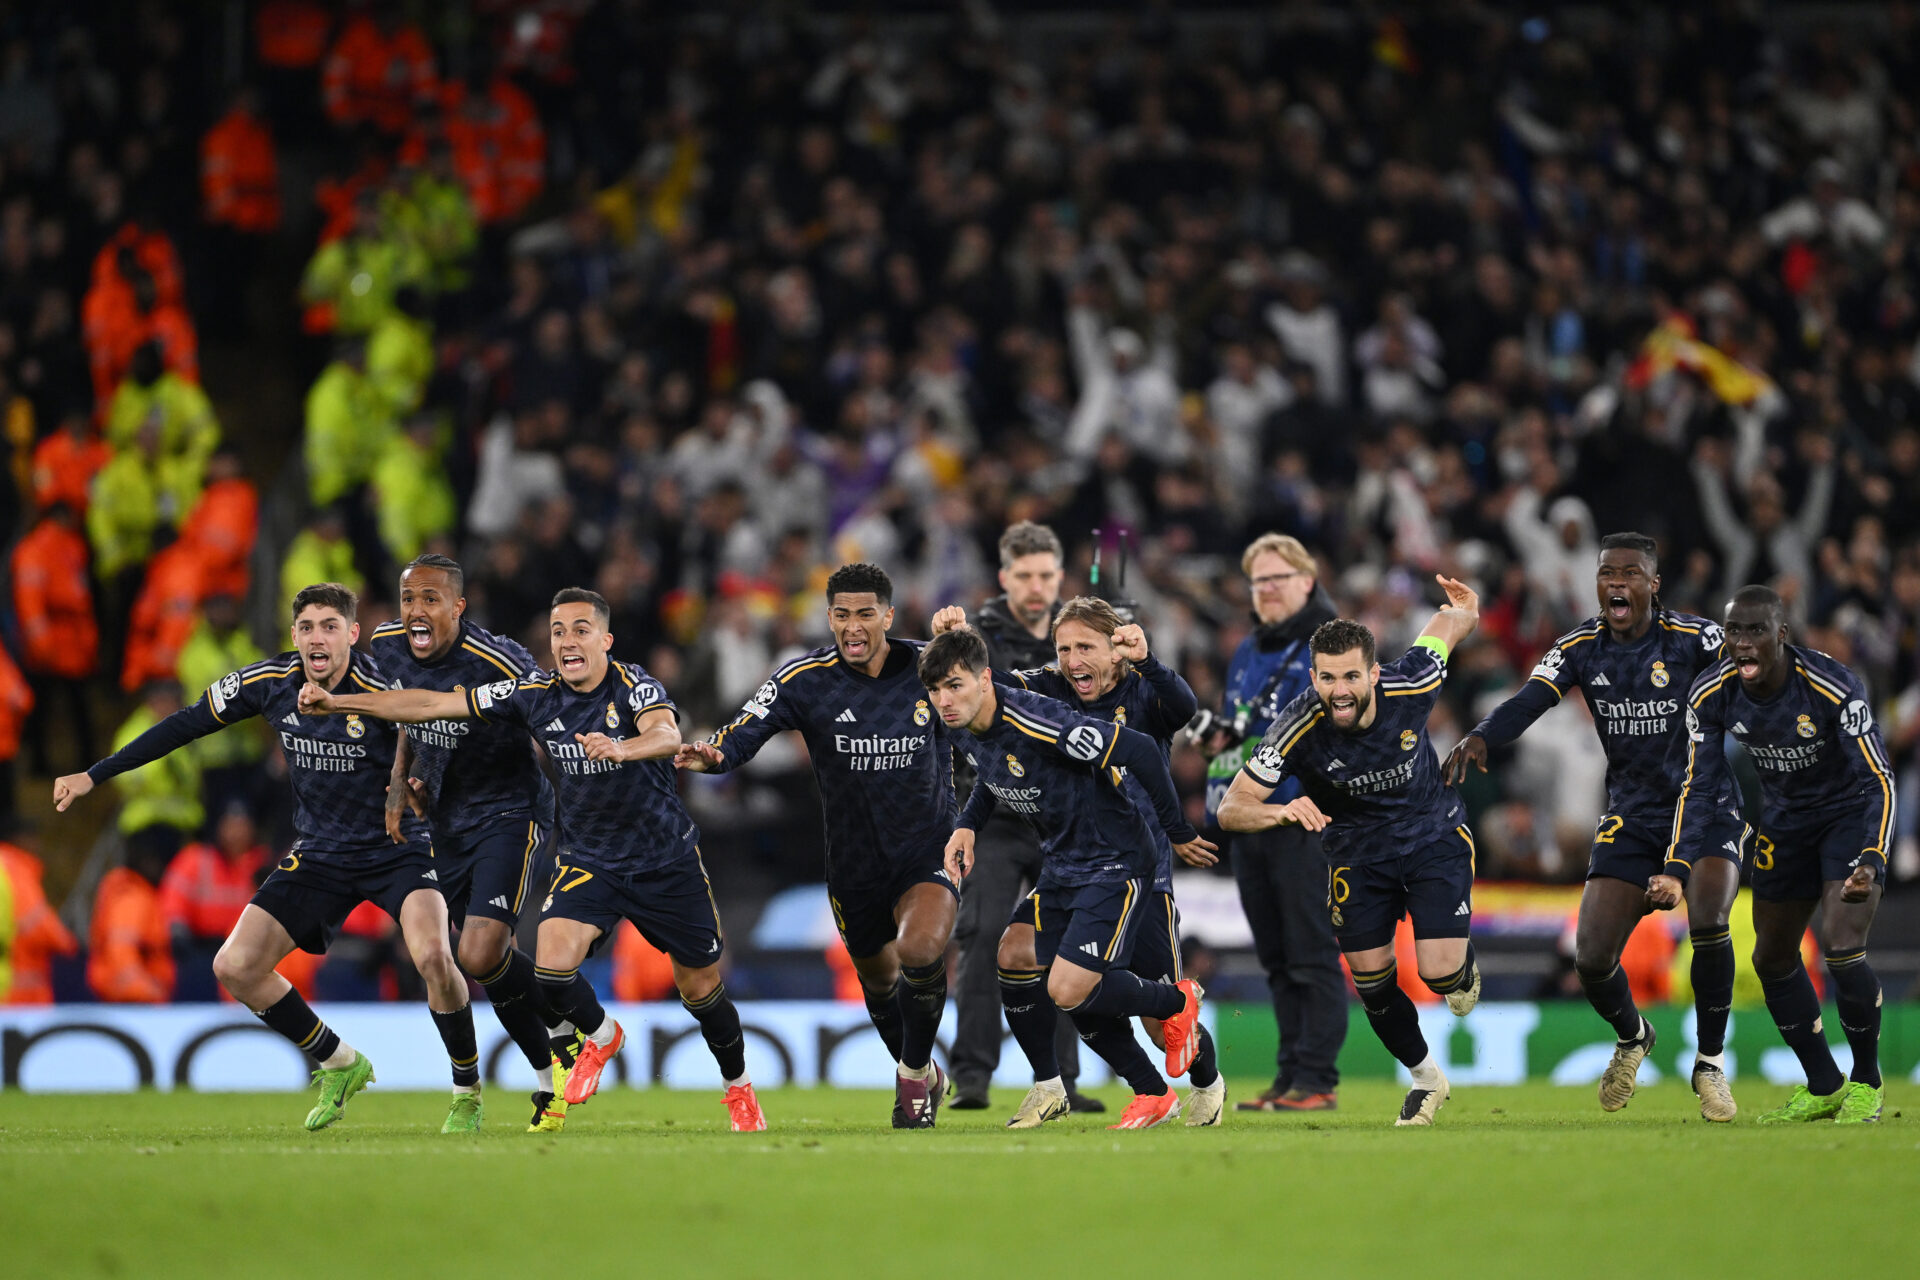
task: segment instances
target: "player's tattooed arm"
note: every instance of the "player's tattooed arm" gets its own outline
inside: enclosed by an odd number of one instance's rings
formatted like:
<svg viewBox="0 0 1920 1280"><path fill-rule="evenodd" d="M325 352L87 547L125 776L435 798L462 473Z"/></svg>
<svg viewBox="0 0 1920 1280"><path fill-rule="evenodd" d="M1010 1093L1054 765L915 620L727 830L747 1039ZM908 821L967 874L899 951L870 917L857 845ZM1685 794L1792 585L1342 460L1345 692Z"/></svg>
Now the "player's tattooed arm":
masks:
<svg viewBox="0 0 1920 1280"><path fill-rule="evenodd" d="M395 754L385 803L385 830L395 844L407 843L401 827L408 808L418 817L426 819L425 785L421 780L409 776L413 755L409 737L403 732L397 735Z"/></svg>

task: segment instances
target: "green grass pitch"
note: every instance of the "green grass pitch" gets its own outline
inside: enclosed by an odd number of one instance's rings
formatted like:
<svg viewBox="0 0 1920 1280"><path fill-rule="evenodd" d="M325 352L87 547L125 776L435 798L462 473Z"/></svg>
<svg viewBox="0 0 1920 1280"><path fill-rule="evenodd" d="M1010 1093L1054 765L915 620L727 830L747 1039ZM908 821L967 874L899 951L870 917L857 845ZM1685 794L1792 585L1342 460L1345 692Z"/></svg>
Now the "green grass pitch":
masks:
<svg viewBox="0 0 1920 1280"><path fill-rule="evenodd" d="M525 1097L494 1089L479 1137L441 1138L444 1095L365 1092L332 1131L304 1133L305 1095L154 1094L0 1096L0 1256L7 1276L591 1277L1119 1277L1555 1277L1645 1275L1870 1278L1920 1275L1920 1228L1911 1207L1920 1186L1920 1125L1898 1116L1900 1085L1880 1126L1759 1128L1750 1119L1786 1093L1754 1082L1736 1091L1745 1113L1732 1127L1707 1126L1682 1084L1646 1088L1622 1114L1602 1115L1588 1087L1457 1088L1434 1130L1392 1129L1399 1089L1368 1081L1343 1088L1340 1112L1316 1116L1228 1115L1224 1128L1108 1133L1102 1117L1074 1116L1027 1134L1003 1130L1017 1094L997 1090L991 1112L943 1113L936 1133L888 1131L889 1096L876 1092L787 1088L763 1094L770 1132L731 1135L717 1093L613 1091L577 1111L557 1138L524 1134Z"/></svg>

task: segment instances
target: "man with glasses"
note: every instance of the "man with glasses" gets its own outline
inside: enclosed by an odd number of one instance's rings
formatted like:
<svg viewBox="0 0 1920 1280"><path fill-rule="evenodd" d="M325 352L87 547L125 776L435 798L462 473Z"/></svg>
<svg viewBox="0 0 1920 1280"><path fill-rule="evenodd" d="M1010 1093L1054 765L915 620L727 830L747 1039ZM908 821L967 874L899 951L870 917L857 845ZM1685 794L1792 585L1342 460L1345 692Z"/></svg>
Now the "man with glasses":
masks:
<svg viewBox="0 0 1920 1280"><path fill-rule="evenodd" d="M1268 977L1279 1035L1276 1077L1266 1091L1237 1105L1239 1111L1329 1111L1337 1105L1337 1056L1345 1038L1348 1011L1344 981L1326 909L1326 868L1318 834L1292 824L1231 835L1229 855L1259 961ZM1248 545L1240 562L1249 582L1256 624L1229 661L1222 709L1203 742L1210 756L1207 801L1209 821L1215 820L1221 799L1281 707L1313 687L1309 640L1316 627L1337 615L1329 595L1318 586L1314 558L1295 537L1267 532ZM1285 804L1300 795L1299 782L1286 779L1274 790L1267 803Z"/></svg>

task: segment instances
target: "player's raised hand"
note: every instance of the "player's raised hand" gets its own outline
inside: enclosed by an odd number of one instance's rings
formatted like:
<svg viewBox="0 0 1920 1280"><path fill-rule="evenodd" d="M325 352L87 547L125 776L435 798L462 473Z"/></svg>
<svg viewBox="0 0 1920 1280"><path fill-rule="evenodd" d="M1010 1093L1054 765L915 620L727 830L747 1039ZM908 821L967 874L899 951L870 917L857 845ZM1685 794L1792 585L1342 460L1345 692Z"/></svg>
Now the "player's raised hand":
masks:
<svg viewBox="0 0 1920 1280"><path fill-rule="evenodd" d="M956 828L946 846L944 858L945 869L949 877L957 884L971 873L974 863L975 832L965 828Z"/></svg>
<svg viewBox="0 0 1920 1280"><path fill-rule="evenodd" d="M942 608L933 615L931 626L931 635L937 636L964 626L966 622L966 615L963 606L951 605Z"/></svg>
<svg viewBox="0 0 1920 1280"><path fill-rule="evenodd" d="M703 773L715 771L724 763L724 757L719 748L711 742L683 742L674 754L673 761L676 768L692 772Z"/></svg>
<svg viewBox="0 0 1920 1280"><path fill-rule="evenodd" d="M602 733L596 733L586 735L576 734L576 741L581 743L589 760L602 761L618 761L624 759L623 742L615 740Z"/></svg>
<svg viewBox="0 0 1920 1280"><path fill-rule="evenodd" d="M53 798L57 812L65 812L73 801L90 793L94 788L94 782L89 774L84 772L56 778L53 789Z"/></svg>
<svg viewBox="0 0 1920 1280"><path fill-rule="evenodd" d="M1855 868L1842 884L1841 895L1842 901L1850 904L1864 902L1870 897L1876 880L1875 874L1870 867L1863 865Z"/></svg>
<svg viewBox="0 0 1920 1280"><path fill-rule="evenodd" d="M1436 580L1446 594L1449 607L1478 615L1478 596L1470 587L1459 581L1436 573Z"/></svg>
<svg viewBox="0 0 1920 1280"><path fill-rule="evenodd" d="M1331 821L1310 797L1303 795L1277 808L1282 821L1296 823L1309 832L1323 831Z"/></svg>
<svg viewBox="0 0 1920 1280"><path fill-rule="evenodd" d="M1203 838L1196 837L1193 841L1172 844L1173 852L1186 864L1197 867L1211 867L1218 863L1217 852L1218 846Z"/></svg>
<svg viewBox="0 0 1920 1280"><path fill-rule="evenodd" d="M1670 910L1680 905L1684 892L1683 884L1674 876L1663 874L1657 874L1649 878L1646 895L1646 900L1649 907L1655 910Z"/></svg>
<svg viewBox="0 0 1920 1280"><path fill-rule="evenodd" d="M310 680L305 682L298 696L298 709L301 714L314 715L330 715L334 710L332 695L326 690Z"/></svg>
<svg viewBox="0 0 1920 1280"><path fill-rule="evenodd" d="M1123 658L1135 663L1143 661L1148 657L1149 649L1146 635L1142 627L1137 624L1131 623L1120 626L1115 632L1112 639L1115 648Z"/></svg>
<svg viewBox="0 0 1920 1280"><path fill-rule="evenodd" d="M1476 734L1469 734L1458 743L1450 753L1443 768L1443 774L1446 785L1456 787L1465 780L1469 762L1483 774L1487 772L1487 746L1484 739Z"/></svg>

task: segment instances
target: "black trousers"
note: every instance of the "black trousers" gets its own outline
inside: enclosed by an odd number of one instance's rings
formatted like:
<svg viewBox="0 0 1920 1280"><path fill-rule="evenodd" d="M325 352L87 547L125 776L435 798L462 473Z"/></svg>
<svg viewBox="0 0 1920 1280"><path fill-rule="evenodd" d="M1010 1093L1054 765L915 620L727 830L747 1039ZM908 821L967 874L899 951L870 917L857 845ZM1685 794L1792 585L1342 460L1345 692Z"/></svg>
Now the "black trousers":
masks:
<svg viewBox="0 0 1920 1280"><path fill-rule="evenodd" d="M977 835L975 868L963 883L954 937L959 950L957 981L952 989L957 1011L957 1028L950 1059L956 1085L984 1085L998 1067L1005 1033L997 971L997 945L1019 899L1031 891L1041 871L1041 857L1037 836L1024 819L997 812ZM1062 1015L1058 1022L1056 1045L1063 1080L1070 1084L1078 1077L1078 1039L1072 1020Z"/></svg>
<svg viewBox="0 0 1920 1280"><path fill-rule="evenodd" d="M1258 959L1268 978L1279 1035L1275 1086L1317 1092L1330 1091L1338 1085L1337 1057L1344 1042L1348 1020L1347 991L1327 911L1327 866L1318 837L1294 825L1231 835L1229 855Z"/></svg>

